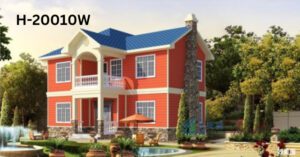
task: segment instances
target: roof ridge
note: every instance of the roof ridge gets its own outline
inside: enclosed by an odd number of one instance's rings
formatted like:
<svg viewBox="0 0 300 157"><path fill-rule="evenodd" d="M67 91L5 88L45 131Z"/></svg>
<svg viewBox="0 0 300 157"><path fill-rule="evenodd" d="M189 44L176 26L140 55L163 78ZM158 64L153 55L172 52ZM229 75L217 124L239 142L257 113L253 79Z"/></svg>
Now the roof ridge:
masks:
<svg viewBox="0 0 300 157"><path fill-rule="evenodd" d="M135 36L146 35L154 33L159 33L160 32L174 30L176 29L189 28L185 26L181 27L179 27L168 29L161 30L152 32L150 32L139 34L133 35ZM130 35L129 37L131 37ZM126 38L128 38L127 36Z"/></svg>

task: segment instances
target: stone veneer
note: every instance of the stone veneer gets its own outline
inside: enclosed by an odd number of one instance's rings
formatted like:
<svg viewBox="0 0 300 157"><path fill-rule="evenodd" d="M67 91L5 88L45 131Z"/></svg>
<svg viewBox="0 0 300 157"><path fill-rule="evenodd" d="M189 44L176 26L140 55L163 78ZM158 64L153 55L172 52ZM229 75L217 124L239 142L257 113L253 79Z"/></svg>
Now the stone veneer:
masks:
<svg viewBox="0 0 300 157"><path fill-rule="evenodd" d="M143 128L138 128L138 131L145 134L145 140L148 140L148 133L154 133L156 134L161 133L160 141L164 142L167 141L176 141L176 133L175 135L176 129L174 128ZM121 128L117 129L120 130L124 131L125 135L126 136L131 137L133 132L137 131L136 130L136 128Z"/></svg>
<svg viewBox="0 0 300 157"><path fill-rule="evenodd" d="M161 133L160 141L176 141L176 136L175 131L176 133L176 128L138 128L139 132L140 132L144 133L146 141L147 139L148 141L148 133L154 133L156 134ZM70 136L74 133L74 129L71 127L48 127L49 135L51 137L57 137L61 136L60 132L67 132L69 135ZM136 128L120 128L117 130L120 130L124 132L125 136L130 137L132 136L132 133L136 131ZM102 134L101 139L110 139L115 136L113 135L103 135Z"/></svg>
<svg viewBox="0 0 300 157"><path fill-rule="evenodd" d="M48 127L49 135L51 137L59 137L61 136L61 132L67 132L69 135L70 137L74 132L74 131L72 127Z"/></svg>

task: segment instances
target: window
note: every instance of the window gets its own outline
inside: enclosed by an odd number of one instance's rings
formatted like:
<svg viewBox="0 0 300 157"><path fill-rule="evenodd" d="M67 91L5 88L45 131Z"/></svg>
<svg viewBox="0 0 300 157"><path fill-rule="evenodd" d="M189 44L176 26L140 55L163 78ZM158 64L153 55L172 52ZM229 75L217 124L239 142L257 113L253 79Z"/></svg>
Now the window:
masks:
<svg viewBox="0 0 300 157"><path fill-rule="evenodd" d="M155 122L155 101L137 101L136 104L136 112L154 120Z"/></svg>
<svg viewBox="0 0 300 157"><path fill-rule="evenodd" d="M199 121L202 125L203 123L203 106L202 102L199 102L199 113L200 111L199 115L200 114L199 118L201 119Z"/></svg>
<svg viewBox="0 0 300 157"><path fill-rule="evenodd" d="M111 60L111 73L112 79L120 79L120 78L122 75L122 60L120 59L113 59L115 60Z"/></svg>
<svg viewBox="0 0 300 157"><path fill-rule="evenodd" d="M197 61L197 79L200 81L202 81L202 61L198 60Z"/></svg>
<svg viewBox="0 0 300 157"><path fill-rule="evenodd" d="M136 59L136 77L139 78L155 77L155 55L147 55L145 56L137 56Z"/></svg>
<svg viewBox="0 0 300 157"><path fill-rule="evenodd" d="M69 62L60 62L62 63L57 63L56 66L56 81L57 83L70 82L70 76L71 74L70 75L71 70L70 72L70 67L71 63Z"/></svg>
<svg viewBox="0 0 300 157"><path fill-rule="evenodd" d="M70 122L70 117L71 107L70 103L57 103L56 108L56 122L61 123L65 123Z"/></svg>

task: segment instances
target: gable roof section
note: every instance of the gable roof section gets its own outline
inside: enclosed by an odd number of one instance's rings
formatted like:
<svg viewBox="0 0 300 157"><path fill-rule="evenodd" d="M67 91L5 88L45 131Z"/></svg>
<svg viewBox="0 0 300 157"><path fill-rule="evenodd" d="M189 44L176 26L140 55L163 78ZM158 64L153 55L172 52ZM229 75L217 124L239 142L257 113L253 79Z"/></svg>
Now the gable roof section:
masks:
<svg viewBox="0 0 300 157"><path fill-rule="evenodd" d="M61 54L63 48L59 48L59 49L54 50L44 55L40 56L40 58L49 57L59 55Z"/></svg>
<svg viewBox="0 0 300 157"><path fill-rule="evenodd" d="M145 48L156 47L174 44L176 41L185 35L191 30L187 27L180 27L178 28L170 29L142 34L134 35L124 32L111 28L109 28L100 32L95 32L83 29L82 30L83 32L94 40L101 45L104 45L110 47L119 49L128 52L132 50L136 50ZM212 60L213 56L203 40L198 33L198 41L200 45L207 57L207 60ZM63 48L59 48L44 55L40 58L47 58L53 56L60 55Z"/></svg>
<svg viewBox="0 0 300 157"><path fill-rule="evenodd" d="M128 36L126 39L126 50L132 50L136 49L152 47L166 45L171 44L188 32L190 31L190 29L186 27L178 27L180 28L171 29L160 31L143 34L131 36Z"/></svg>

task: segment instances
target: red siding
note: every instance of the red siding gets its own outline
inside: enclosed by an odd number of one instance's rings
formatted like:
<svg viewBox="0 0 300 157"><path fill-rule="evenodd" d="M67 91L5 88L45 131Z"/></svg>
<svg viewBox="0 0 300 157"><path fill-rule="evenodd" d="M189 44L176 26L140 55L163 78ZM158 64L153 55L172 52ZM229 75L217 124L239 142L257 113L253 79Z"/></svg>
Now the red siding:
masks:
<svg viewBox="0 0 300 157"><path fill-rule="evenodd" d="M96 61L82 60L82 75L96 75L97 73L97 63Z"/></svg>
<svg viewBox="0 0 300 157"><path fill-rule="evenodd" d="M123 62L123 74L125 81L126 85L126 89L151 88L153 88L166 87L167 83L166 79L167 77L166 69L167 63L166 65L167 59L167 55L166 50L162 50L164 51L161 51L146 53L130 55L127 55L125 60ZM155 77L153 78L138 78L137 80L135 70L136 66L135 64L136 56L148 55L150 54L155 54L156 65L154 66L156 67L155 71Z"/></svg>
<svg viewBox="0 0 300 157"><path fill-rule="evenodd" d="M48 98L48 126L71 126L71 123L56 123L56 103L61 102L69 102L71 105L72 99L72 97L70 96L65 96L61 97L52 97Z"/></svg>
<svg viewBox="0 0 300 157"><path fill-rule="evenodd" d="M56 63L70 61L71 63L71 58L65 58L61 59L57 59L49 60L48 63L48 91L66 91L70 90L72 85L71 80L70 82L62 83L56 83ZM73 76L70 73L71 77ZM70 71L72 71L71 69ZM71 79L72 81L72 78Z"/></svg>
<svg viewBox="0 0 300 157"><path fill-rule="evenodd" d="M123 95L119 95L119 120L123 119L124 117L125 119L125 96ZM124 123L119 123L120 126L124 126Z"/></svg>
<svg viewBox="0 0 300 157"><path fill-rule="evenodd" d="M178 110L180 98L180 94L170 94L169 97L169 126L172 127L176 127L177 125L178 114ZM202 110L203 122L207 121L206 120L205 113L205 97L199 97L199 103L200 101L203 105L202 106Z"/></svg>
<svg viewBox="0 0 300 157"><path fill-rule="evenodd" d="M169 62L170 68L169 70L170 74L169 75L170 79L169 86L175 88L183 88L184 86L184 81L185 61L185 54L186 50L185 45L186 37L184 37L175 44L175 49L171 49L169 53ZM197 54L198 60L201 60L203 64L202 65L202 71L203 69L202 76L202 81L199 82L199 90L203 91L204 89L205 91L205 61L205 56L202 50L198 47L198 52Z"/></svg>
<svg viewBox="0 0 300 157"><path fill-rule="evenodd" d="M167 105L166 100L167 94L145 94L141 95L133 95L127 96L127 117L136 113L136 101L155 101L155 108L156 120L155 124L149 124L143 123L145 124L139 124L139 126L144 127L142 126L149 127L166 127L167 125Z"/></svg>

